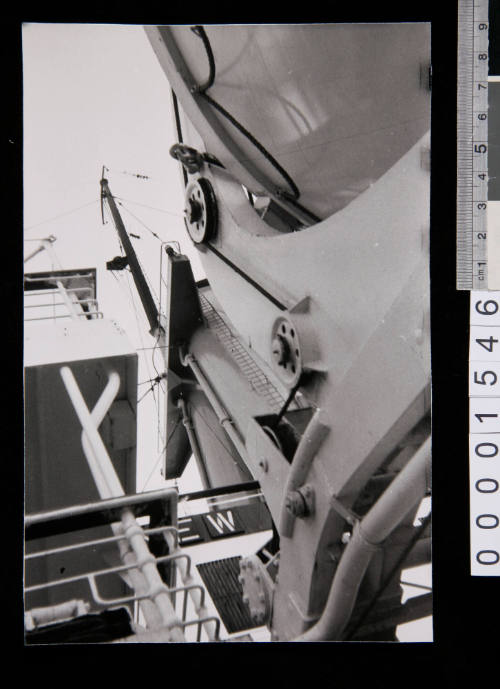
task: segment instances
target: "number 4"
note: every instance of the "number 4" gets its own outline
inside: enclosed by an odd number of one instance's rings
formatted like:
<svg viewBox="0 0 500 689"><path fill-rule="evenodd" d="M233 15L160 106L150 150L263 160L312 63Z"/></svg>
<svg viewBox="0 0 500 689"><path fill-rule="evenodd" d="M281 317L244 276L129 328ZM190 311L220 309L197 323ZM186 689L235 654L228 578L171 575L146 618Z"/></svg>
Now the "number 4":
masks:
<svg viewBox="0 0 500 689"><path fill-rule="evenodd" d="M493 338L491 335L488 339L484 338L480 339L476 339L476 342L485 349L490 352L493 352L493 345L494 343L498 343L498 340Z"/></svg>

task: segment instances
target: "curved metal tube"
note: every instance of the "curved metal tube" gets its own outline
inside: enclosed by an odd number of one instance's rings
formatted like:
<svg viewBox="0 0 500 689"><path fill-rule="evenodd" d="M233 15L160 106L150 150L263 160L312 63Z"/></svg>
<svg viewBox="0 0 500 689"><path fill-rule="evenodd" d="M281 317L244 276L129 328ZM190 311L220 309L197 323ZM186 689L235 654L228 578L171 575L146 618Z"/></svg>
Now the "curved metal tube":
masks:
<svg viewBox="0 0 500 689"><path fill-rule="evenodd" d="M100 397L93 414L89 412L82 395L71 370L68 366L64 366L60 369L60 373L83 429L82 434L83 448L87 458L92 475L101 498L106 498L123 496L124 492L115 469L109 458L106 448L97 430L96 421L102 420L112 403L119 389L120 379L116 372L110 372L108 383Z"/></svg>
<svg viewBox="0 0 500 689"><path fill-rule="evenodd" d="M348 621L353 610L360 584L374 553L414 505L424 497L430 481L431 440L430 436L420 447L404 468L400 472L375 504L356 526L342 557L334 577L326 605L320 619L308 630L294 640L298 641L338 640Z"/></svg>
<svg viewBox="0 0 500 689"><path fill-rule="evenodd" d="M128 574L138 595L149 595L151 599L141 600L141 609L150 629L157 629L167 625L171 641L185 642L182 626L176 615L165 586L156 567L155 561L146 544L142 530L138 525L131 510L127 508L123 510L121 524L110 524L114 535L125 534L130 550L124 541L118 541L118 546L122 560L127 567ZM60 373L83 429L82 442L87 461L101 498L119 497L124 495L123 488L97 428L96 421L102 420L113 401L119 389L120 379L117 373L113 371L108 372L109 381L91 414L87 407L71 369L67 366L62 366Z"/></svg>
<svg viewBox="0 0 500 689"><path fill-rule="evenodd" d="M320 420L322 411L318 409L309 423L301 439L294 456L283 495L283 499L279 523L279 528L280 536L291 537L293 533L293 529L295 517L285 506L287 493L298 488L303 484L312 461L320 446L329 430Z"/></svg>

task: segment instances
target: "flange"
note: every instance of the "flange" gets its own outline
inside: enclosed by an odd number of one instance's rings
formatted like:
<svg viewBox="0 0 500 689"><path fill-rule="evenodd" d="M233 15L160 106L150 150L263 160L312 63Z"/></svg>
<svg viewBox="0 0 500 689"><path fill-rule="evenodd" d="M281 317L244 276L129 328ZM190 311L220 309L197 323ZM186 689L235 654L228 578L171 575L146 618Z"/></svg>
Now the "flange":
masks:
<svg viewBox="0 0 500 689"><path fill-rule="evenodd" d="M190 237L197 245L206 242L215 234L218 218L217 205L215 196L212 185L206 178L200 177L188 183L186 191L185 224Z"/></svg>
<svg viewBox="0 0 500 689"><path fill-rule="evenodd" d="M272 359L274 367L280 378L287 386L292 387L298 382L302 372L302 361L301 348L296 328L290 320L281 316L275 321L272 331L271 343Z"/></svg>
<svg viewBox="0 0 500 689"><path fill-rule="evenodd" d="M272 609L273 585L271 578L264 565L256 555L251 555L240 560L240 574L238 579L242 587L243 595L243 601L249 608L251 616L256 623L263 625L270 621Z"/></svg>

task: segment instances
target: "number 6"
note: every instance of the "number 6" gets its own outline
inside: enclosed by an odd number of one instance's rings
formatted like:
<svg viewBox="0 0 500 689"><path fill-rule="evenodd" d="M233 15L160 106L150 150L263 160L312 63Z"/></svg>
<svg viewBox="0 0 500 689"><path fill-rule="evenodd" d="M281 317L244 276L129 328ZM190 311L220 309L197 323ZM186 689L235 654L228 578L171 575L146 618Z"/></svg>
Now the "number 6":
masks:
<svg viewBox="0 0 500 689"><path fill-rule="evenodd" d="M485 301L483 309L481 309L479 305L483 303L480 299L475 305L475 308L477 312L483 315L492 315L498 312L498 305L496 301L490 300ZM493 310L488 310L488 305L492 305Z"/></svg>

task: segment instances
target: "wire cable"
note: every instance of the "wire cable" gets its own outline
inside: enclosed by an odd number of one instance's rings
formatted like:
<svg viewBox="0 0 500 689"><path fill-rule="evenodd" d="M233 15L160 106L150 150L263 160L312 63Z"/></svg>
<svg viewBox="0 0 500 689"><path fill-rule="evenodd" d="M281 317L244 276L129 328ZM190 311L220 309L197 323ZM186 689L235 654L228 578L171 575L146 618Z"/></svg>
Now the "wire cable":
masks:
<svg viewBox="0 0 500 689"><path fill-rule="evenodd" d="M116 174L120 174L130 176L132 176L139 179L146 180L150 180L151 178L150 176L141 174L139 173L134 173L126 171L120 171L113 169L111 169L104 165L104 169L109 172L112 172Z"/></svg>
<svg viewBox="0 0 500 689"><path fill-rule="evenodd" d="M161 376L156 376L158 377L147 380L143 381L137 383L137 385L141 385L149 383L158 382L159 382L162 377L165 377L166 374L162 374Z"/></svg>
<svg viewBox="0 0 500 689"><path fill-rule="evenodd" d="M122 203L124 202L118 201L118 204L137 221L146 229L157 239L161 242L163 243L164 241L161 237L150 228L139 218Z"/></svg>
<svg viewBox="0 0 500 689"><path fill-rule="evenodd" d="M146 204L133 201L129 199L125 199L122 197L115 196L114 198L129 203L147 208L153 210L174 216L182 218L183 217L182 213L176 213L172 211L151 206Z"/></svg>
<svg viewBox="0 0 500 689"><path fill-rule="evenodd" d="M154 388L157 383L158 385L159 379L142 395L137 401L137 404L139 404L146 396L149 392L154 391Z"/></svg>
<svg viewBox="0 0 500 689"><path fill-rule="evenodd" d="M179 416L164 446L160 452L158 457L147 479L142 488L141 492L145 492L144 491L154 473L157 468L163 454L168 448L168 446L175 432L179 426L181 421L181 416Z"/></svg>
<svg viewBox="0 0 500 689"><path fill-rule="evenodd" d="M140 260L138 255L136 254L137 261L141 269L150 291L156 300L156 307L159 312L159 300L158 296L155 291L150 282L146 272ZM118 203L121 206L150 232L161 242L163 243L163 240L144 223L128 209L122 203Z"/></svg>
<svg viewBox="0 0 500 689"><path fill-rule="evenodd" d="M216 70L214 57L210 42L203 26L199 25L192 26L190 30L202 39L209 63L209 76L206 82L202 85L198 87L200 93L202 93L212 86L214 82Z"/></svg>
<svg viewBox="0 0 500 689"><path fill-rule="evenodd" d="M194 91L198 93L203 97L252 143L279 173L287 183L291 190L291 194L284 190L279 190L279 194L284 198L296 200L300 197L300 192L295 182L288 173L262 144L233 116L219 103L205 92L211 87L215 80L215 62L209 39L203 27L198 25L191 29L203 42L206 51L209 64L210 73L207 82L194 88Z"/></svg>
<svg viewBox="0 0 500 689"><path fill-rule="evenodd" d="M89 202L71 210L29 226L24 227L24 231L27 231L58 219L67 216L85 208L95 203L99 203L101 199L95 199Z"/></svg>
<svg viewBox="0 0 500 689"><path fill-rule="evenodd" d="M214 431L213 429L205 418L201 413L201 412L194 407L193 411L195 415L202 419L207 428L213 436L220 444L226 451L231 457L235 453L226 445Z"/></svg>
<svg viewBox="0 0 500 689"><path fill-rule="evenodd" d="M143 351L150 349L145 347L140 323L139 314L135 302L129 276L130 270L125 270L128 290L130 297L130 301L135 317L139 336ZM157 438L164 442L164 437L160 427L160 399L156 397L154 384L138 401L137 404L145 397L148 392L152 391L157 414ZM144 360L149 378L153 381L147 355L145 355ZM152 357L152 363L158 378L161 382L163 375L158 370ZM153 357L156 347L157 349L160 332L156 339L155 345L152 352ZM146 281L148 277L137 256L137 260L143 271ZM148 281L148 285L158 302L158 297ZM125 254L122 244L118 237L122 255ZM160 387L163 394L167 392L160 381ZM109 213L109 210L106 206L106 212Z"/></svg>

